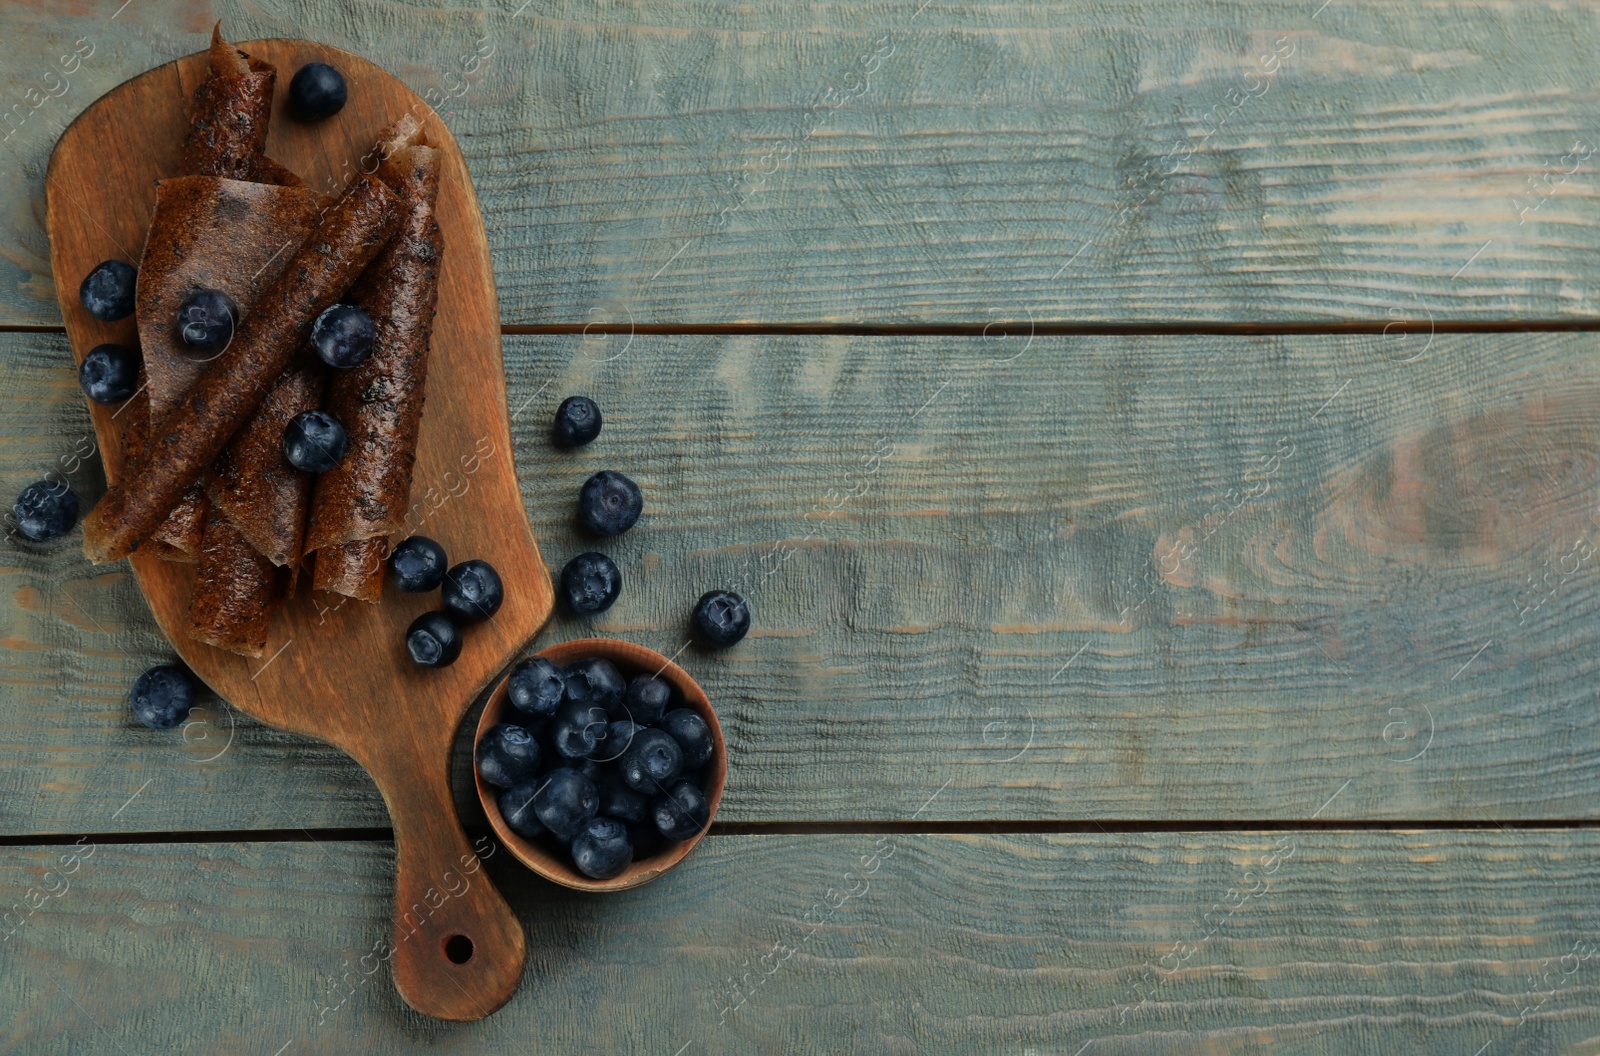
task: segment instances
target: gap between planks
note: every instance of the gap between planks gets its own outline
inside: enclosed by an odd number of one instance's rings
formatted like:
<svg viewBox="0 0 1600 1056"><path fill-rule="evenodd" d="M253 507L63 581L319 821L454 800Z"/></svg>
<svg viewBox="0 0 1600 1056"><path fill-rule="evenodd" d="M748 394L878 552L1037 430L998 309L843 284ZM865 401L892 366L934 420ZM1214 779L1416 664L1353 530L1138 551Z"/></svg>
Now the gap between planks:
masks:
<svg viewBox="0 0 1600 1056"><path fill-rule="evenodd" d="M1226 323L1194 321L1158 324L1144 323L1037 323L1026 319L966 324L858 324L812 323L638 324L623 322L597 322L585 324L501 325L502 336L559 335L588 336L615 334L682 336L831 336L994 337L1013 333L1034 336L1275 336L1360 335L1406 333L1450 334L1558 332L1585 332L1600 329L1600 317L1565 320L1427 321L1416 320L1285 323ZM0 324L0 334L65 334L62 326Z"/></svg>
<svg viewBox="0 0 1600 1056"><path fill-rule="evenodd" d="M1329 820L1117 821L980 821L744 822L714 823L706 836L894 834L907 835L1074 834L1239 833L1284 831L1309 832L1521 831L1600 830L1600 818L1591 819ZM70 846L86 838L97 844L119 845L326 842L389 842L394 831L387 827L357 827L349 828L60 833L0 836L0 847ZM483 827L467 827L468 838L490 834Z"/></svg>

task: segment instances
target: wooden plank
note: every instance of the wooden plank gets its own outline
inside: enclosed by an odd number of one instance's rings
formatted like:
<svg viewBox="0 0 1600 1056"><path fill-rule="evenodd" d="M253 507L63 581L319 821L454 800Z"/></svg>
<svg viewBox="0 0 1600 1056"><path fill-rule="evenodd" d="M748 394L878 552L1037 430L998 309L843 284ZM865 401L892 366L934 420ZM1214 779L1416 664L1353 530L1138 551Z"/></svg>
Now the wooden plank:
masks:
<svg viewBox="0 0 1600 1056"><path fill-rule="evenodd" d="M751 4L720 0L618 7L599 0L548 5L241 3L115 6L108 1L66 12L48 4L9 5L0 17L17 61L0 74L1 97L30 115L11 138L0 182L6 249L0 268L0 325L57 323L41 221L43 164L58 129L101 92L150 67L201 47L214 16L225 16L232 36L306 36L370 56L436 101L464 145L487 217L505 322L522 324L790 322L877 323L1328 321L1592 319L1600 315L1600 287L1589 280L1597 241L1600 96L1590 75L1599 4L1553 0L1487 6L1472 0L1421 5L1315 0L970 4L892 2ZM55 56L96 48L63 82Z"/></svg>
<svg viewBox="0 0 1600 1056"><path fill-rule="evenodd" d="M1591 701L1600 586L1596 544L1600 376L1589 336L1545 334L1436 337L1038 338L1031 345L955 338L524 337L507 339L508 390L519 479L536 536L553 570L584 549L606 550L624 573L621 600L592 623L558 613L540 643L600 633L676 655L710 695L726 730L731 762L723 821L906 820L947 780L922 820L1243 819L1446 819L1595 817L1600 722ZM234 746L215 760L216 725L195 746L136 727L122 709L126 686L165 651L124 571L88 567L73 541L44 549L7 544L0 716L12 765L1 776L0 831L11 833L384 825L382 809L368 782L332 753L239 721ZM9 335L0 342L6 495L72 446L86 419L58 336ZM582 479L603 467L633 475L647 499L640 525L612 542L579 535L571 507ZM755 613L751 637L726 654L687 647L686 616L701 591L740 588ZM581 391L598 397L607 419L599 440L576 453L553 450L545 433L559 399ZM96 494L92 465L75 475L86 501ZM152 781L114 822L110 813Z"/></svg>
<svg viewBox="0 0 1600 1056"><path fill-rule="evenodd" d="M1600 847L1592 830L1041 836L711 836L676 871L638 890L602 897L552 887L491 857L477 876L452 880L454 888L493 873L529 931L530 966L512 1002L486 1021L460 1025L425 1020L400 1005L383 959L392 856L386 844L185 844L20 848L0 850L0 892L41 905L10 937L0 974L0 1048L36 1054L225 1051L266 1055L370 1051L730 1053L769 1052L1023 1052L1139 1054L1593 1053L1600 1044L1600 941L1593 908L1600 889Z"/></svg>

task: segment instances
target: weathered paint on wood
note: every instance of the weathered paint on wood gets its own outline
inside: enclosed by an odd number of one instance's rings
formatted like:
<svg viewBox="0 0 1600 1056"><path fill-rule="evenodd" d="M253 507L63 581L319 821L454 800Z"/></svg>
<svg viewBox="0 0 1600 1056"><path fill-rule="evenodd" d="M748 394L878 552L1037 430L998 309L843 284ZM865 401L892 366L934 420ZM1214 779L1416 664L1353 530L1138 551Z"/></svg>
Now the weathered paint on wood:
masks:
<svg viewBox="0 0 1600 1056"><path fill-rule="evenodd" d="M370 57L434 100L463 143L486 213L505 322L524 324L786 322L881 323L1317 321L1568 319L1600 317L1593 265L1600 222L1600 95L1591 76L1600 5L1560 2L1404 4L1316 0L974 4L893 2L752 4L721 0L680 3L325 4L316 0L116 5L7 4L0 19L12 60L0 74L1 98L27 119L10 138L0 171L0 325L58 322L42 225L43 162L59 128L103 91L153 66L202 47L213 18L224 16L231 36L311 37ZM95 48L67 77L58 58Z"/></svg>
<svg viewBox="0 0 1600 1056"><path fill-rule="evenodd" d="M398 1002L382 960L392 856L386 844L334 843L49 847L0 850L0 889L6 906L30 897L40 908L9 936L0 965L0 1049L40 1055L126 1052L293 1054L371 1052L887 1053L1318 1054L1592 1053L1600 1042L1600 931L1594 913L1600 873L1595 832L1495 831L1041 836L711 836L674 872L635 891L596 896L550 886L491 854L479 874L440 880L456 891L492 872L526 925L531 958L520 988L505 1009L476 1024L446 1024L420 1018Z"/></svg>
<svg viewBox="0 0 1600 1056"><path fill-rule="evenodd" d="M1595 817L1600 725L1592 684L1597 633L1600 374L1589 335L1091 338L512 337L505 343L516 462L533 529L553 569L584 549L604 549L623 569L622 599L592 623L559 613L538 644L596 634L626 638L678 658L712 698L731 753L722 821L906 820L943 781L951 787L919 815L924 820L1363 818L1448 819ZM225 729L194 745L135 726L120 703L128 683L164 650L124 572L89 568L71 543L41 549L6 543L5 669L0 708L12 764L1 772L0 831L15 833L384 825L371 784L328 751L239 722L233 747L210 762ZM3 338L4 490L10 495L82 433L85 417L60 337L16 334ZM602 467L633 475L647 499L639 526L610 542L581 536L571 513L581 480ZM746 642L720 655L687 645L686 614L704 589L732 586L750 598L755 626ZM578 452L557 452L545 436L556 403L578 391L598 396L607 419L599 440ZM94 471L73 476L92 499Z"/></svg>

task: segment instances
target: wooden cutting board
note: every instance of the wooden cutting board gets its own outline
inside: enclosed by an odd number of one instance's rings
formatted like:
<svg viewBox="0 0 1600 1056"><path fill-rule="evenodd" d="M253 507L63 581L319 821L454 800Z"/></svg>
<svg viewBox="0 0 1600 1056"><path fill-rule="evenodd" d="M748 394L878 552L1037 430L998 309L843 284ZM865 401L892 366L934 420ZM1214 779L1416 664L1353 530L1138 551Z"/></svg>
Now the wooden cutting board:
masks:
<svg viewBox="0 0 1600 1056"><path fill-rule="evenodd" d="M185 630L193 568L135 554L130 562L157 621L184 661L217 693L262 722L329 742L354 757L376 781L393 820L397 857L396 910L391 959L396 987L409 1005L427 1015L454 1020L480 1019L504 1003L516 988L526 956L522 927L479 866L455 815L448 770L454 734L468 705L528 644L553 611L552 583L529 527L513 465L495 284L479 207L464 160L449 130L423 101L394 77L358 56L307 41L274 39L239 43L239 49L277 66L278 80L267 153L318 189L338 193L358 170L379 129L410 109L445 155L437 212L445 244L413 493L415 529L441 542L453 562L476 556L492 563L506 583L506 601L494 620L468 628L462 657L450 668L430 672L413 666L403 649L404 629L419 613L439 606L439 594L405 595L387 587L380 606L309 594L293 599L276 615L263 659L249 660L190 641ZM155 199L155 181L174 174L188 124L187 106L207 67L201 52L147 72L99 98L66 130L52 154L47 179L47 219L56 289L76 359L103 341L137 346L134 317L108 324L89 316L77 299L78 284L97 262L114 257L138 265ZM349 82L349 101L340 115L305 125L285 113L288 83L295 70L311 60L339 67ZM115 409L89 404L109 480L115 481L120 465Z"/></svg>

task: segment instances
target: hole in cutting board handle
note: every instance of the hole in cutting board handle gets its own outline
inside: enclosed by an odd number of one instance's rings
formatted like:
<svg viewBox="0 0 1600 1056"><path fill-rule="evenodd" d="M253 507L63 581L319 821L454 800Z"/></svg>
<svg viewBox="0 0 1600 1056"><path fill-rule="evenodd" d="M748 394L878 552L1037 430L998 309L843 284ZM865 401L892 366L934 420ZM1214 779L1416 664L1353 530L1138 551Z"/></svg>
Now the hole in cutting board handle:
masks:
<svg viewBox="0 0 1600 1056"><path fill-rule="evenodd" d="M474 944L470 938L462 934L457 934L449 937L443 943L443 951L448 960L457 965L463 965L470 961L474 952Z"/></svg>

